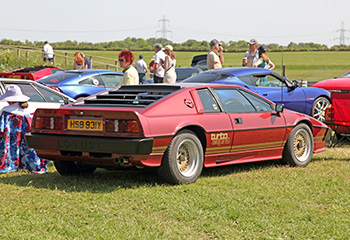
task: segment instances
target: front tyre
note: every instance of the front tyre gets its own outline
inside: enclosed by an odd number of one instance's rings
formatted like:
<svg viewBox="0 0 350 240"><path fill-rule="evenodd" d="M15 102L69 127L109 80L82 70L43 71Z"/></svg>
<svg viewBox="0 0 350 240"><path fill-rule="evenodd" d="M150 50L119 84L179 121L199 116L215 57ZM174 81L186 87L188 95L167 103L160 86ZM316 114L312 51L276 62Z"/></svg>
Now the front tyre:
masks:
<svg viewBox="0 0 350 240"><path fill-rule="evenodd" d="M305 124L300 124L295 127L292 130L285 145L282 162L288 163L292 166L299 166L304 167L308 165L311 160L313 152L313 148L314 146L312 134L310 128Z"/></svg>
<svg viewBox="0 0 350 240"><path fill-rule="evenodd" d="M323 97L318 97L314 102L312 106L311 115L313 117L318 120L322 122L325 120L325 111L328 105L329 107L330 103L330 102L327 98Z"/></svg>
<svg viewBox="0 0 350 240"><path fill-rule="evenodd" d="M54 165L57 171L58 172L63 176L70 176L86 174L92 174L96 169L96 167L84 165L77 164L76 162L72 161L54 161Z"/></svg>
<svg viewBox="0 0 350 240"><path fill-rule="evenodd" d="M167 149L164 154L161 166L157 169L159 177L163 180L170 183L174 184L178 184L185 183L185 184L194 183L198 179L201 174L203 167L204 157L202 145L200 141L196 135L191 131L182 131L172 139Z"/></svg>

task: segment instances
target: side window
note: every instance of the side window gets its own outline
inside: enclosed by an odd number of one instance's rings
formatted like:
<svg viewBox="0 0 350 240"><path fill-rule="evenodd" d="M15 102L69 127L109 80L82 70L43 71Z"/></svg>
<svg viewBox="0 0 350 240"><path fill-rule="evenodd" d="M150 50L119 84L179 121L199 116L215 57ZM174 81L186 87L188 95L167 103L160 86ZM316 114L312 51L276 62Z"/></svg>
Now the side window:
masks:
<svg viewBox="0 0 350 240"><path fill-rule="evenodd" d="M256 112L254 111L257 111L255 109L247 99L236 89L230 88L231 89L219 88L214 88L215 93L217 94L223 106L225 112L230 113Z"/></svg>
<svg viewBox="0 0 350 240"><path fill-rule="evenodd" d="M267 87L277 88L286 87L285 83L284 83L279 79L272 75L255 75L254 78L256 86Z"/></svg>
<svg viewBox="0 0 350 240"><path fill-rule="evenodd" d="M239 76L238 78L245 83L251 86L256 86L255 83L255 81L251 75L246 75L248 76Z"/></svg>
<svg viewBox="0 0 350 240"><path fill-rule="evenodd" d="M121 80L123 76L122 75L110 74L105 74L100 76L106 87L115 87L119 85L119 83Z"/></svg>
<svg viewBox="0 0 350 240"><path fill-rule="evenodd" d="M84 85L99 86L104 86L103 82L99 76L94 76L89 78L88 78L79 82L80 85Z"/></svg>
<svg viewBox="0 0 350 240"><path fill-rule="evenodd" d="M273 111L271 104L258 96L257 96L245 91L241 91L244 95L252 104L256 110L256 111L261 112L269 112Z"/></svg>
<svg viewBox="0 0 350 240"><path fill-rule="evenodd" d="M205 112L220 112L220 109L212 95L209 91L208 89L200 89L202 90L198 90L198 93L202 103Z"/></svg>
<svg viewBox="0 0 350 240"><path fill-rule="evenodd" d="M31 102L45 102L45 100L32 85L28 84L15 84L20 87L23 94L31 98L28 100ZM7 85L13 85L10 83L4 83L5 87L9 86Z"/></svg>
<svg viewBox="0 0 350 240"><path fill-rule="evenodd" d="M55 102L64 103L64 99L63 97L56 94L55 93L45 89L39 86L36 86L36 87L41 94L43 95L47 102Z"/></svg>

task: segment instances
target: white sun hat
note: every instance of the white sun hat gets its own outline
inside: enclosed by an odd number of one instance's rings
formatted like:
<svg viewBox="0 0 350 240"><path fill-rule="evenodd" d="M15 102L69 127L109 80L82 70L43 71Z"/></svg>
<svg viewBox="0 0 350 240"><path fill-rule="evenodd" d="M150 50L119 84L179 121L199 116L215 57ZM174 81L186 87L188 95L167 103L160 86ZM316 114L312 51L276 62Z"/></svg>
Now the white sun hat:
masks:
<svg viewBox="0 0 350 240"><path fill-rule="evenodd" d="M19 86L15 85L8 85L8 86L4 95L0 96L0 101L15 102L25 102L29 100L31 98L23 94Z"/></svg>

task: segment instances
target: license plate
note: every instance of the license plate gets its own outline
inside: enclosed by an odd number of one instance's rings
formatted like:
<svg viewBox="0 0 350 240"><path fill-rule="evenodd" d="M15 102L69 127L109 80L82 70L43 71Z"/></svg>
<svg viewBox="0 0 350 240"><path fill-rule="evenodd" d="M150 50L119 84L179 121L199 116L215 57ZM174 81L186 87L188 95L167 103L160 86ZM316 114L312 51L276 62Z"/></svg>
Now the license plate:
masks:
<svg viewBox="0 0 350 240"><path fill-rule="evenodd" d="M76 130L93 131L103 131L103 121L101 120L84 120L72 119L68 119L68 121L67 126L68 130Z"/></svg>

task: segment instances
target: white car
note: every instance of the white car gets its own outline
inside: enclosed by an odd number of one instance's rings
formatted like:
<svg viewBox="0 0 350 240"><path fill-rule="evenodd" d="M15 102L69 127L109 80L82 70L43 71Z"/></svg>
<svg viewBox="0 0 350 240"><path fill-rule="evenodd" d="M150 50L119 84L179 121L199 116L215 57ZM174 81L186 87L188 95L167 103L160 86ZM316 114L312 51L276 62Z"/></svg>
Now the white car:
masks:
<svg viewBox="0 0 350 240"><path fill-rule="evenodd" d="M4 94L8 85L18 85L21 89L23 94L30 97L28 110L33 114L37 108L57 108L75 101L75 100L66 95L49 88L43 85L32 80L22 80L14 79L0 78L0 95ZM8 105L7 102L0 102L0 109Z"/></svg>

